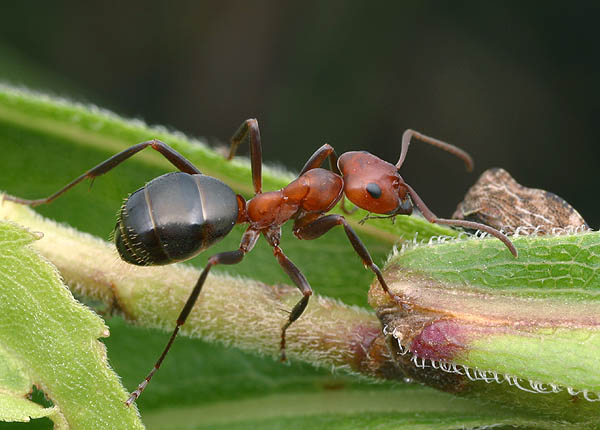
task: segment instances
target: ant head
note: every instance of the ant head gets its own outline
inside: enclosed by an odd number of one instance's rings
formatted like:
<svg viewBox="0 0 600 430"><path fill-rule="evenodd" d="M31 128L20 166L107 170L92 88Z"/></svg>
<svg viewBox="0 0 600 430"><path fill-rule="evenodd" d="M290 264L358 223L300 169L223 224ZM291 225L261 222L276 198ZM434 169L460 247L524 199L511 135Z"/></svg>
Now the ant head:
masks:
<svg viewBox="0 0 600 430"><path fill-rule="evenodd" d="M404 214L408 215L412 214L413 206L408 194L408 190L403 179L395 166L365 151L356 151L342 154L338 160L338 167L343 175L344 183L344 193L351 202L357 206L372 213L392 215Z"/></svg>

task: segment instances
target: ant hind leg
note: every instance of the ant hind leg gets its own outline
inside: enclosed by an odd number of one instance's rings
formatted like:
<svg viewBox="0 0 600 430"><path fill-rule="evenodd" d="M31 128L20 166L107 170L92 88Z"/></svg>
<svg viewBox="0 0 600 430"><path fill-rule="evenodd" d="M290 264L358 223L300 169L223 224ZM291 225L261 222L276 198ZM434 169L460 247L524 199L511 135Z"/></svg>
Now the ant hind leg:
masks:
<svg viewBox="0 0 600 430"><path fill-rule="evenodd" d="M146 377L131 394L125 403L129 407L141 394L149 383L155 373L157 372L170 349L181 327L186 321L196 302L210 270L214 266L220 264L230 265L240 263L247 252L252 250L259 236L259 231L248 229L243 236L238 250L218 253L210 257L196 284L193 289L188 298L176 321L176 325L166 346L152 369Z"/></svg>
<svg viewBox="0 0 600 430"><path fill-rule="evenodd" d="M116 154L83 174L53 194L45 198L33 200L25 199L7 195L4 197L6 200L25 205L36 206L49 203L79 183L88 178L93 179L106 173L135 154L148 147L156 150L181 171L190 174L200 174L201 172L188 160L176 151L166 144L158 140L151 140L134 145Z"/></svg>

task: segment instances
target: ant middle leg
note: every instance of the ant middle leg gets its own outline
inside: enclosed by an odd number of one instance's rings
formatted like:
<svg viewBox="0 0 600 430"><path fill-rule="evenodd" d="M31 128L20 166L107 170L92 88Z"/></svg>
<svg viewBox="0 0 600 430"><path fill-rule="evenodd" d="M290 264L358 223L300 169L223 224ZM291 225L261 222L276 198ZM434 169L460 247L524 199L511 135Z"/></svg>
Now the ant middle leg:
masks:
<svg viewBox="0 0 600 430"><path fill-rule="evenodd" d="M279 227L277 227L266 231L265 230L264 235L267 241L273 248L273 253L280 265L289 277L300 290L303 296L295 305L290 312L288 319L282 328L280 346L280 361L286 361L286 333L288 328L302 315L308 304L309 299L313 292L311 287L305 276L283 252L279 246L281 232Z"/></svg>
<svg viewBox="0 0 600 430"><path fill-rule="evenodd" d="M239 249L234 251L222 252L214 255L210 257L195 286L189 296L177 319L175 327L168 342L154 366L146 377L131 394L125 403L128 406L138 398L149 383L153 376L158 370L171 347L182 325L185 323L197 300L211 268L216 265L221 264L230 265L240 263L245 255L252 250L260 234L257 230L248 229L242 237Z"/></svg>
<svg viewBox="0 0 600 430"><path fill-rule="evenodd" d="M226 160L232 160L238 147L245 139L249 135L250 147L251 169L254 188L256 194L261 193L262 191L262 149L259 126L256 119L246 119L230 139L231 145L230 152Z"/></svg>
<svg viewBox="0 0 600 430"><path fill-rule="evenodd" d="M286 273L303 294L303 296L295 305L290 312L288 319L282 328L280 344L280 361L286 361L286 333L288 328L302 315L308 304L309 299L313 292L311 287L305 276L303 274L283 252L279 246L275 245L273 248L273 252L279 263Z"/></svg>
<svg viewBox="0 0 600 430"><path fill-rule="evenodd" d="M93 179L101 175L106 173L124 161L145 148L150 147L160 153L170 162L181 171L190 174L197 174L202 173L195 166L182 155L164 143L158 140L150 140L132 146L114 155L78 177L64 187L53 194L45 198L33 200L25 199L7 195L3 198L17 203L34 207L43 204L49 203L79 183L88 178Z"/></svg>

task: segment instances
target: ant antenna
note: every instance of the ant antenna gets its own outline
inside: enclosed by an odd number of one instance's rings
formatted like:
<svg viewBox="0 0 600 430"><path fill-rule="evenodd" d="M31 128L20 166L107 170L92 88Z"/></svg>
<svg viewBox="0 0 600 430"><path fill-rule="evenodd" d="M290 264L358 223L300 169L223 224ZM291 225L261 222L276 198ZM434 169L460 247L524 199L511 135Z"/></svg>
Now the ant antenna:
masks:
<svg viewBox="0 0 600 430"><path fill-rule="evenodd" d="M469 154L455 146L420 133L411 129L407 129L403 134L402 139L401 154L399 160L396 165L396 169L400 169L405 159L411 140L413 137L421 141L437 147L447 152L448 152L462 160L465 164L467 171L472 171L473 167L473 161Z"/></svg>

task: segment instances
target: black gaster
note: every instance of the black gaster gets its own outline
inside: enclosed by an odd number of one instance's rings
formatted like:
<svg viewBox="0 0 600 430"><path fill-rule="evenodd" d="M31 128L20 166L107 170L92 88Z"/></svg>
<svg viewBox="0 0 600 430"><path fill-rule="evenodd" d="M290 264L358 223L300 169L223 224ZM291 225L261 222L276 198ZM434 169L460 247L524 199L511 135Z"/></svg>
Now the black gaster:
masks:
<svg viewBox="0 0 600 430"><path fill-rule="evenodd" d="M160 265L190 259L227 235L236 223L238 212L238 204L235 194L226 184L209 176L198 174L192 175L181 172L173 172L156 178L132 194L122 208L115 232L115 243L122 258L127 262L138 265Z"/></svg>

